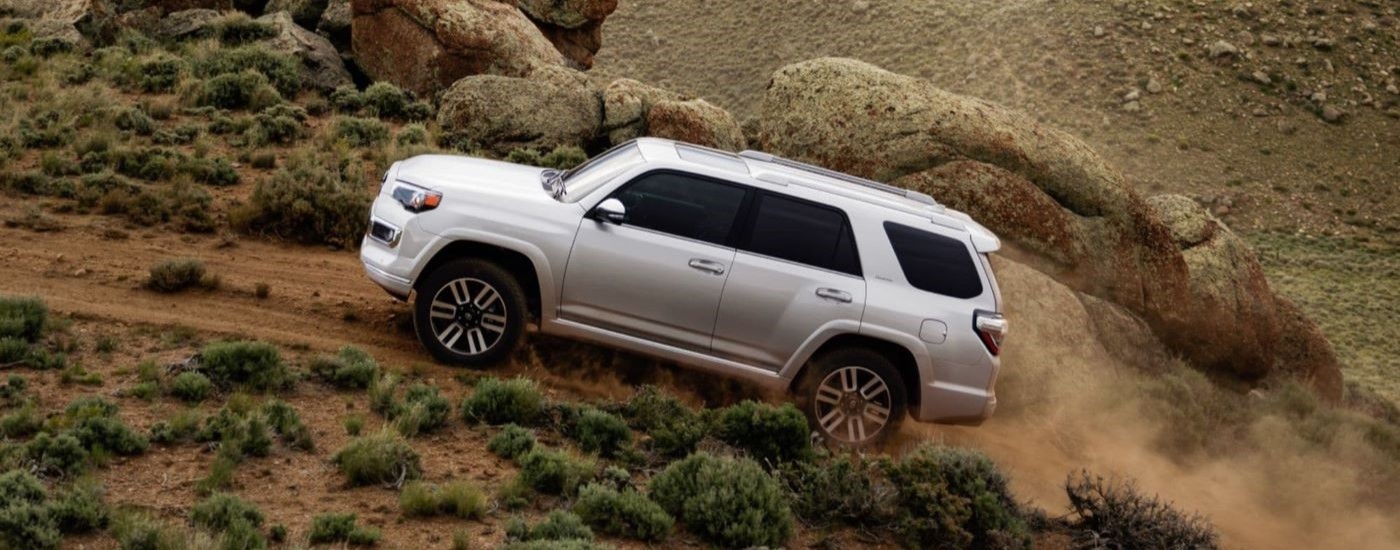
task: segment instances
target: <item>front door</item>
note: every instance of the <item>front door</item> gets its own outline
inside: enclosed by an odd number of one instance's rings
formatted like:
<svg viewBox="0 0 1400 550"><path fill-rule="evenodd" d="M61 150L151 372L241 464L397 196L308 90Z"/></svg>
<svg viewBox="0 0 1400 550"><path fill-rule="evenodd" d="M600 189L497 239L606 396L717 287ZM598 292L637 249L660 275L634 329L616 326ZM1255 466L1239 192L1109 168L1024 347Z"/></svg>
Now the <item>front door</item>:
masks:
<svg viewBox="0 0 1400 550"><path fill-rule="evenodd" d="M645 174L619 188L610 196L623 202L627 218L620 225L586 216L581 223L566 268L560 311L563 318L700 351L708 351L722 291L735 258L733 243L735 222L749 191L738 185L665 170Z"/></svg>

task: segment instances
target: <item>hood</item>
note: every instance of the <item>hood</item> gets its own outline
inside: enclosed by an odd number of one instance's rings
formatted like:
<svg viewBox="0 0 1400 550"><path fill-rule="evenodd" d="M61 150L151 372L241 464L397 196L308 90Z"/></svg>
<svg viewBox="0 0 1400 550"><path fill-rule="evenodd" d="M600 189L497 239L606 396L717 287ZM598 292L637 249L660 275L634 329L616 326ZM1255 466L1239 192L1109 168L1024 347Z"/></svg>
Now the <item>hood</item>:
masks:
<svg viewBox="0 0 1400 550"><path fill-rule="evenodd" d="M474 157L451 155L421 155L399 162L391 170L391 176L396 180L443 193L449 198L458 193L494 195L553 200L543 188L541 176L546 169Z"/></svg>

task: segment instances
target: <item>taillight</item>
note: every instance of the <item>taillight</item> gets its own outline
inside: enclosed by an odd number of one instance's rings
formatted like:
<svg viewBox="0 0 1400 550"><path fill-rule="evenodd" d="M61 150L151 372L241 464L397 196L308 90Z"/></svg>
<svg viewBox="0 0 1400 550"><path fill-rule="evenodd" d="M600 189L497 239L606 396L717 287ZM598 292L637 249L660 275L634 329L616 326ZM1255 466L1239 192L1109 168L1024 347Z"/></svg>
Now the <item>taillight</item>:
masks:
<svg viewBox="0 0 1400 550"><path fill-rule="evenodd" d="M974 316L974 327L980 339L991 355L999 356L1000 348L1008 329L1008 321L999 313L978 310Z"/></svg>

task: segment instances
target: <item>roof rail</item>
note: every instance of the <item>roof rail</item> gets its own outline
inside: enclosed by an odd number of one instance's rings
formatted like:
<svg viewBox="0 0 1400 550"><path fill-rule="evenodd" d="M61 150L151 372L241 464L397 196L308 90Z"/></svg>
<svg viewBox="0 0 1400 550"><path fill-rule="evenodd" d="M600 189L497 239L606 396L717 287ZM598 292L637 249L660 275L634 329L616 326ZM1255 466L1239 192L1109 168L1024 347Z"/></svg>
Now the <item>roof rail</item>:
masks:
<svg viewBox="0 0 1400 550"><path fill-rule="evenodd" d="M818 166L793 160L754 150L746 150L737 154L741 157L762 162L770 163L834 179L866 188L895 195L931 206L940 206L937 202L927 194L831 170Z"/></svg>

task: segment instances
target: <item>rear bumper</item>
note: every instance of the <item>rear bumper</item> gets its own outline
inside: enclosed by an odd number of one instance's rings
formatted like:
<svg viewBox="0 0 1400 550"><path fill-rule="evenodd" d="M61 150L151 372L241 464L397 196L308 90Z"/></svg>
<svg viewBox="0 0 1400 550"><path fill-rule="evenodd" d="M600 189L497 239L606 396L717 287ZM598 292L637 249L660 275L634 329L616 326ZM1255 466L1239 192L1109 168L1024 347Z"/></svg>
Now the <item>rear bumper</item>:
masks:
<svg viewBox="0 0 1400 550"><path fill-rule="evenodd" d="M912 414L917 421L943 424L980 425L994 414L997 404L995 392L985 389L934 383L923 386L920 398L920 407Z"/></svg>

